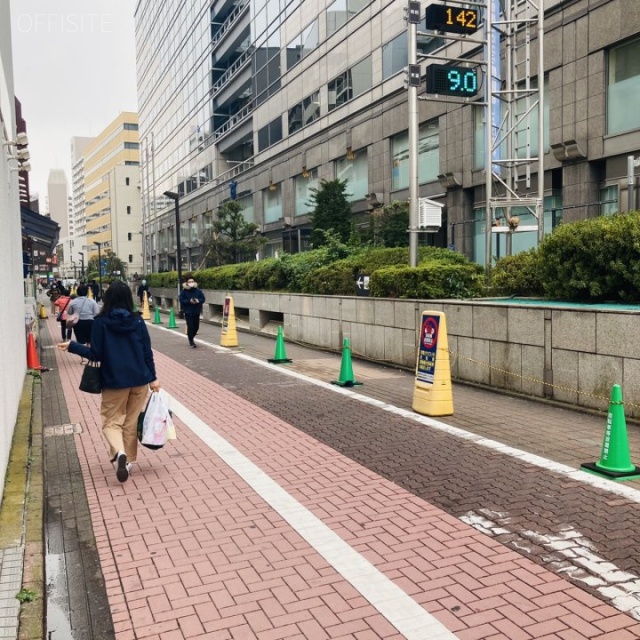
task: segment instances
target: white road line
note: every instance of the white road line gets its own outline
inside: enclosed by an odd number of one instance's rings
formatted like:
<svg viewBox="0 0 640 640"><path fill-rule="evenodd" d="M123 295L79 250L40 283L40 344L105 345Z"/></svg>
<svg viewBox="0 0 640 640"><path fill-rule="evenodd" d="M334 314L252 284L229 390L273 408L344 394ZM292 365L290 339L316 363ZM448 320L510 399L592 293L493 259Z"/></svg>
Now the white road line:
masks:
<svg viewBox="0 0 640 640"><path fill-rule="evenodd" d="M395 414L476 444L541 468L555 472L568 478L609 492L624 497L632 502L640 503L640 490L583 472L574 468L516 448L485 437L464 430L425 416L409 411L325 382L312 378L281 365L274 365L249 355L234 352L226 348L198 339L199 343L221 351L228 351L237 357L268 368L336 393L348 396L356 400L379 408L385 411Z"/></svg>
<svg viewBox="0 0 640 640"><path fill-rule="evenodd" d="M269 476L179 401L171 396L171 407L175 415L185 424L206 444L266 502L342 576L356 589L401 633L409 640L454 640L458 638L420 605L358 553L318 518L289 494Z"/></svg>

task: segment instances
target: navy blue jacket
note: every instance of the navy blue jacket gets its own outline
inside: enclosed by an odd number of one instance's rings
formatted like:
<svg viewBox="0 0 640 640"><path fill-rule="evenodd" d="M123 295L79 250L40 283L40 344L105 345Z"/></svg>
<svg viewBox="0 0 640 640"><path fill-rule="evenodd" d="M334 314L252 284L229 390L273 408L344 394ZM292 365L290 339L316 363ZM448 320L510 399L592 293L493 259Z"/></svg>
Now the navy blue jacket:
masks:
<svg viewBox="0 0 640 640"><path fill-rule="evenodd" d="M202 312L202 306L205 301L205 297L203 293L199 288L195 287L196 288L182 288L179 299L182 311L187 315L195 315L200 316ZM198 301L197 303L189 302L192 298Z"/></svg>
<svg viewBox="0 0 640 640"><path fill-rule="evenodd" d="M101 365L102 379L104 388L117 389L141 386L156 380L156 372L149 334L144 320L138 315L123 309L114 309L106 315L98 315L93 322L90 347L71 341L68 351L93 361L99 361Z"/></svg>

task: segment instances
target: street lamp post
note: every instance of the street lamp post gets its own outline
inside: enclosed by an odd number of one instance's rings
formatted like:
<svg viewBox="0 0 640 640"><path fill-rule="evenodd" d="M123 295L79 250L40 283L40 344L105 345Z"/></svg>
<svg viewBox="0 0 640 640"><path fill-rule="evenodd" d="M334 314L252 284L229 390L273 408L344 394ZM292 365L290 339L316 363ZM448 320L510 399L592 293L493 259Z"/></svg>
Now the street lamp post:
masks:
<svg viewBox="0 0 640 640"><path fill-rule="evenodd" d="M176 256L178 280L177 288L178 292L178 298L180 295L180 290L182 278L181 253L180 221L179 210L179 194L169 191L165 191L163 195L175 201L175 214L176 236L176 241L177 245L176 250Z"/></svg>
<svg viewBox="0 0 640 640"><path fill-rule="evenodd" d="M84 263L84 252L80 252L80 250L78 253L80 257L81 263L81 269L80 276L81 274L81 279L84 279L85 272Z"/></svg>
<svg viewBox="0 0 640 640"><path fill-rule="evenodd" d="M102 297L102 275L101 252L101 246L102 242L93 241L93 244L97 245L98 249L98 261L99 283L99 294L100 300Z"/></svg>
<svg viewBox="0 0 640 640"><path fill-rule="evenodd" d="M71 262L73 269L73 276L75 282L77 280L77 276L76 265L75 261L71 261Z"/></svg>

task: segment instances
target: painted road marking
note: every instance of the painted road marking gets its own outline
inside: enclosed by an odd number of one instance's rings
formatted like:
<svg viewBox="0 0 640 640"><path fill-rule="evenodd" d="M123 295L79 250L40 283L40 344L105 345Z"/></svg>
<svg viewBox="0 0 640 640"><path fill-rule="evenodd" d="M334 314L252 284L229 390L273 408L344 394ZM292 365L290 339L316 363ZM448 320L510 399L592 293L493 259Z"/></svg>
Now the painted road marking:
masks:
<svg viewBox="0 0 640 640"><path fill-rule="evenodd" d="M228 352L237 357L331 391L347 396L359 401L468 441L541 468L563 475L571 479L626 498L636 503L640 503L640 490L583 472L568 466L464 430L439 421L354 392L348 389L318 380L278 365L274 365L254 357L212 344L197 338L197 342L220 352ZM174 331L155 325L155 328L162 329L176 335Z"/></svg>
<svg viewBox="0 0 640 640"><path fill-rule="evenodd" d="M267 474L174 397L170 396L171 410L186 425L292 527L318 553L343 577L369 601L393 626L409 640L454 640L458 637L451 632L427 611L348 544L311 512L288 493Z"/></svg>

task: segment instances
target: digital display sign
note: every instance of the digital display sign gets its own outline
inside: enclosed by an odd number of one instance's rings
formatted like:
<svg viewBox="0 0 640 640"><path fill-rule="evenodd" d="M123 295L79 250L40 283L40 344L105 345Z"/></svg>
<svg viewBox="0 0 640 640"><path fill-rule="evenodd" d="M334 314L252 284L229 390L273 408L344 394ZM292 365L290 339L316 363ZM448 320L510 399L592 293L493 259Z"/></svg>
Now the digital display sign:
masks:
<svg viewBox="0 0 640 640"><path fill-rule="evenodd" d="M426 89L427 93L461 97L471 97L476 95L479 91L480 87L477 70L467 67L432 64L427 67L426 80Z"/></svg>
<svg viewBox="0 0 640 640"><path fill-rule="evenodd" d="M426 28L439 31L460 34L472 34L477 31L479 24L479 14L478 10L447 5L438 5L432 4L426 7Z"/></svg>

